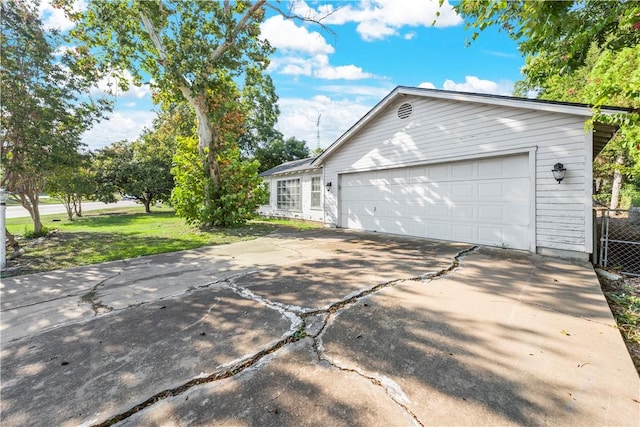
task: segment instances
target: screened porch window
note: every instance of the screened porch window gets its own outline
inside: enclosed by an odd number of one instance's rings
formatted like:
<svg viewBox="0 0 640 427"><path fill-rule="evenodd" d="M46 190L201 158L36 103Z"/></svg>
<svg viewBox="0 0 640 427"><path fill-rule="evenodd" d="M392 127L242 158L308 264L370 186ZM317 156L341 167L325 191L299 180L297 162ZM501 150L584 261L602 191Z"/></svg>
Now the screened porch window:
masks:
<svg viewBox="0 0 640 427"><path fill-rule="evenodd" d="M310 209L321 209L321 177L311 177L311 200Z"/></svg>
<svg viewBox="0 0 640 427"><path fill-rule="evenodd" d="M286 180L281 180L277 181L277 208L285 210L301 210L300 183L300 179L288 179Z"/></svg>

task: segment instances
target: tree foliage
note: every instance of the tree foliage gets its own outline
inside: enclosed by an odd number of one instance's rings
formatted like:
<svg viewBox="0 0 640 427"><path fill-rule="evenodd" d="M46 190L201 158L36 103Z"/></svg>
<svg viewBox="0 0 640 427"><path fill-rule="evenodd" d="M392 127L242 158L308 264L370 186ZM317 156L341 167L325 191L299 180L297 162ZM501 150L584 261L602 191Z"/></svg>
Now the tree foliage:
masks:
<svg viewBox="0 0 640 427"><path fill-rule="evenodd" d="M526 87L536 90L544 88L553 77L572 74L588 64L589 51L594 48L602 52L601 65L606 66L607 59L612 60L624 52L631 54L631 50L640 44L640 2L629 0L608 1L592 0L548 1L507 1L463 0L453 8L465 18L466 26L475 30L471 39L477 38L480 31L496 24L518 42L519 49L526 58L526 64L523 70L526 78ZM607 101L638 99L640 95L640 83L637 66L634 73L622 80L601 79L601 85L591 87L598 92L598 96L591 96L591 102L596 108L595 119L618 125L635 125L640 123L640 111L636 105L633 114L616 114L609 116L600 113L600 107ZM625 68L629 69L639 60L635 56Z"/></svg>
<svg viewBox="0 0 640 427"><path fill-rule="evenodd" d="M640 110L640 45L627 47L614 52L607 50L603 51L594 44L589 50L583 66L570 73L551 75L538 87L539 92L538 97L542 99L578 102L596 105L622 105ZM621 127L612 140L594 162L594 176L597 181L598 194L596 198L599 202L608 204L613 209L618 208L618 199L623 182L627 180L627 188L622 191L630 194L636 191L631 188L640 170L640 153L637 148L640 137L640 123L624 118L615 122ZM519 83L517 90L521 93L532 88L533 82L526 80ZM607 116L600 114L595 118L604 121L610 120Z"/></svg>
<svg viewBox="0 0 640 427"><path fill-rule="evenodd" d="M255 150L254 158L260 162L259 172L263 172L277 166L285 162L309 157L310 153L305 141L291 137L285 140L281 138L273 139L263 146Z"/></svg>
<svg viewBox="0 0 640 427"><path fill-rule="evenodd" d="M198 154L191 157L200 162L192 168L205 167L208 179L198 182L199 187L194 190L202 193L200 210L212 215L233 205L226 200L236 196L224 192L232 189L236 183L223 183L223 177L243 176L252 170L248 163L243 165L235 156L242 150L248 153L255 149L262 138L267 138L278 115L272 81L264 73L272 50L267 41L261 39L259 25L263 21L266 1L179 1L159 0L153 1L117 0L106 2L99 0L90 1L83 12L72 11L72 0L67 0L64 7L77 24L72 34L84 41L96 56L105 70L110 69L117 74L127 70L134 76L134 82L140 83L148 80L153 85L155 103L174 105L186 101L194 111L197 125ZM204 223L220 223L218 217L206 218L199 216ZM227 168L239 167L236 175Z"/></svg>
<svg viewBox="0 0 640 427"><path fill-rule="evenodd" d="M173 178L171 174L172 150L163 150L155 144L148 143L144 138L139 141L129 143L125 141L113 144L103 149L97 156L95 166L98 182L102 183L102 187L99 192L99 198L106 202L114 201L113 194L117 191L121 196L128 195L142 203L145 207L145 212L149 213L151 206L160 201L168 201L173 187ZM146 133L146 137L151 138L152 133Z"/></svg>
<svg viewBox="0 0 640 427"><path fill-rule="evenodd" d="M238 225L243 223L252 216L258 206L265 203L268 199L268 194L257 174L259 162L255 161L249 162L241 159L238 147L227 148L230 152L222 151L221 162L221 186L213 186L208 178L207 168L204 164L202 157L197 150L197 140L193 138L178 137L176 154L174 158L174 166L172 170L176 183L171 198L171 203L174 207L178 215L183 217L191 224L205 226L220 226L224 227ZM220 200L215 204L205 204L205 198ZM204 187L205 193L198 190Z"/></svg>
<svg viewBox="0 0 640 427"><path fill-rule="evenodd" d="M507 32L519 45L520 49L524 56L538 55L544 59L546 65L540 69L545 73L535 77L544 80L551 74L561 74L572 71L584 65L589 48L594 44L602 50L615 51L640 44L640 3L632 0L603 1L595 0L547 1L528 1L524 0L510 1L464 0L453 6L455 10L464 17L467 27L474 29L472 39L476 39L481 31L495 24Z"/></svg>
<svg viewBox="0 0 640 427"><path fill-rule="evenodd" d="M73 221L74 216L82 217L82 201L93 198L96 191L95 175L90 168L90 160L85 156L81 164L74 166L64 166L60 168L53 174L49 178L45 189L48 195L59 199L65 207L69 221Z"/></svg>
<svg viewBox="0 0 640 427"><path fill-rule="evenodd" d="M34 224L34 236L42 233L39 209L39 196L44 189L48 178L62 166L72 166L81 145L80 137L109 105L105 100L92 100L86 95L98 77L94 64L82 49L61 50L62 41L58 33L45 31L38 16L36 3L22 0L7 0L0 3L2 21L0 66L0 89L2 96L0 120L2 175L0 185L8 189L30 214Z"/></svg>

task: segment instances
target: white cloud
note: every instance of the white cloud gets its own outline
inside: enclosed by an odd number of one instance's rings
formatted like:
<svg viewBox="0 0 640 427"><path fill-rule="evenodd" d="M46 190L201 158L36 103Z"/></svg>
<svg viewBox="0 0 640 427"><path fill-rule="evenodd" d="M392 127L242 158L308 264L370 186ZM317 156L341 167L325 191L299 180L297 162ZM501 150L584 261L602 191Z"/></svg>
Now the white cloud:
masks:
<svg viewBox="0 0 640 427"><path fill-rule="evenodd" d="M261 26L261 34L263 38L267 39L272 46L279 50L303 52L311 54L331 54L336 50L317 32L310 32L304 27L298 26L291 20L286 20L280 15L276 15L266 20Z"/></svg>
<svg viewBox="0 0 640 427"><path fill-rule="evenodd" d="M91 151L102 148L114 142L125 140L133 141L137 139L145 128L151 128L153 119L156 117L156 113L151 111L122 111L113 113L109 116L109 120L105 120L95 125L83 135L82 139Z"/></svg>
<svg viewBox="0 0 640 427"><path fill-rule="evenodd" d="M436 87L433 83L429 82L423 82L419 84L418 87L421 88L435 89Z"/></svg>
<svg viewBox="0 0 640 427"><path fill-rule="evenodd" d="M64 32L73 28L75 24L67 18L65 14L61 9L53 7L52 0L44 0L39 6L38 12L43 24L44 28L48 30L51 29L57 29ZM78 11L86 9L86 3L82 0L78 0L74 2L74 9Z"/></svg>
<svg viewBox="0 0 640 427"><path fill-rule="evenodd" d="M383 22L377 21L366 21L359 23L356 29L357 31L365 41L369 41L385 39L389 36L396 35L397 31L392 27Z"/></svg>
<svg viewBox="0 0 640 427"><path fill-rule="evenodd" d="M410 32L405 34L404 34L403 38L406 40L411 40L417 36L416 32Z"/></svg>
<svg viewBox="0 0 640 427"><path fill-rule="evenodd" d="M459 25L464 21L445 0L441 8L438 0L423 1L409 0L361 0L357 5L349 4L335 8L331 5L323 6L317 10L310 7L303 1L296 1L292 10L296 14L317 20L322 19L322 22L328 25L340 25L351 22L358 23L357 30L364 40L371 40L382 39L392 35L398 35L398 30L405 26L419 27L417 26L430 27L435 23L435 27L445 27Z"/></svg>
<svg viewBox="0 0 640 427"><path fill-rule="evenodd" d="M335 52L334 47L329 44L319 32L309 31L306 27L296 25L295 20L285 19L279 14L266 20L261 26L261 34L272 46L281 51L281 55L277 56L271 60L268 71L291 76L314 76L321 79L334 80L340 79L349 80L365 79L375 77L371 73L365 72L362 68L352 64L333 66L329 64L329 55ZM303 2L295 2L291 13L305 17L313 16L317 12L310 8Z"/></svg>
<svg viewBox="0 0 640 427"><path fill-rule="evenodd" d="M314 149L317 145L317 124L318 115L321 114L320 125L320 147L325 148L331 144L369 111L380 99L373 100L369 97L369 102L355 101L347 99L335 99L320 94L310 99L294 98L282 98L278 101L281 112L278 122L277 127L286 137L294 137L306 141L309 148Z"/></svg>
<svg viewBox="0 0 640 427"><path fill-rule="evenodd" d="M481 79L475 76L465 76L465 83L457 83L452 80L447 79L443 84L443 89L454 91L471 92L488 94L505 95L512 95L513 91L513 82L504 80L499 82Z"/></svg>
<svg viewBox="0 0 640 427"><path fill-rule="evenodd" d="M340 79L351 80L365 79L373 77L373 75L369 73L363 72L362 68L352 65L332 67L328 65L319 69L314 73L316 77L323 79L332 80Z"/></svg>
<svg viewBox="0 0 640 427"><path fill-rule="evenodd" d="M336 80L340 79L347 80L355 80L371 78L377 78L373 74L366 72L360 67L352 65L333 66L329 64L329 57L324 54L319 54L311 57L287 56L280 57L272 61L270 65L269 71L281 74L295 76L313 76L320 79L331 80Z"/></svg>
<svg viewBox="0 0 640 427"><path fill-rule="evenodd" d="M147 83L140 86L135 86L131 73L127 70L125 70L120 77L116 76L106 77L98 81L90 93L94 95L110 95L120 97L130 98L131 97L140 99L150 95L150 87ZM129 87L126 92L122 92L119 88L117 83L122 76L128 83Z"/></svg>

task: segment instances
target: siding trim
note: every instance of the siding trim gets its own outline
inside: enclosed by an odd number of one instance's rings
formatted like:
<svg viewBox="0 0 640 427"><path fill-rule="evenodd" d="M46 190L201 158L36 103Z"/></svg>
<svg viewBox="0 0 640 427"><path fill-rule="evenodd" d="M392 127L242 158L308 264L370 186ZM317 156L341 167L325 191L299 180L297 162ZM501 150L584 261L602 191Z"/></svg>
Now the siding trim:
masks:
<svg viewBox="0 0 640 427"><path fill-rule="evenodd" d="M585 135L585 204L585 253L592 253L594 248L593 243L593 174L593 128L589 128Z"/></svg>
<svg viewBox="0 0 640 427"><path fill-rule="evenodd" d="M529 148L529 161L530 197L530 209L529 214L531 223L529 226L529 252L536 254L537 242L536 238L537 236L537 205L536 207L537 199L537 174L536 170L537 158L537 146Z"/></svg>

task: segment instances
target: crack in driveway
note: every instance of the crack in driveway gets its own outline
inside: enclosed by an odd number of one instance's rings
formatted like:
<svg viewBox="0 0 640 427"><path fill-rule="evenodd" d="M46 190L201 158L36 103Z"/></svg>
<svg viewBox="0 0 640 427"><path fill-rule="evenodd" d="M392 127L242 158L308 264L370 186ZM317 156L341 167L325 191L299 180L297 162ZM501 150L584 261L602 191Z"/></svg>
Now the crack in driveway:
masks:
<svg viewBox="0 0 640 427"><path fill-rule="evenodd" d="M98 298L99 294L98 292L98 288L105 285L107 281L119 276L122 272L122 270L104 279L92 287L90 291L80 297L81 302L90 304L95 316L97 316L102 312L109 312L114 310L114 308L106 305L101 302Z"/></svg>
<svg viewBox="0 0 640 427"><path fill-rule="evenodd" d="M291 327L277 342L251 355L224 365L216 372L209 375L196 377L177 387L161 391L123 413L118 414L95 426L106 427L128 418L140 411L170 397L179 395L198 385L222 380L236 375L254 366L266 356L275 353L284 347L308 337L314 342L312 346L318 360L324 362L341 371L357 374L384 390L391 400L414 420L417 425L424 426L417 416L407 407L408 399L398 384L388 378L367 374L359 370L343 367L325 355L322 348L322 336L332 316L336 316L345 309L385 288L409 281L429 281L449 274L457 268L461 258L475 251L477 246L460 251L454 256L449 266L438 271L407 279L397 279L378 284L332 304L325 308L305 310L301 307L274 302L232 282L236 276L201 286L206 287L216 284L220 284L242 297L256 302L278 312L291 322ZM100 286L109 278L94 287L94 291ZM242 275L253 274L256 270Z"/></svg>

